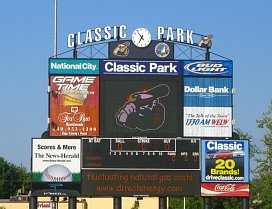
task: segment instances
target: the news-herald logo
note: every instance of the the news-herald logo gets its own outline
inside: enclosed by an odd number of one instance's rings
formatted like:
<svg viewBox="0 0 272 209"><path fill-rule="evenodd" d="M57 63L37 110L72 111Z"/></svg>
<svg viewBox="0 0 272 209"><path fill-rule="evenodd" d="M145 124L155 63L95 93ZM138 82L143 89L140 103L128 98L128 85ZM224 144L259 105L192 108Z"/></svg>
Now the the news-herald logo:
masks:
<svg viewBox="0 0 272 209"><path fill-rule="evenodd" d="M192 73L198 74L209 75L217 75L224 74L228 72L228 67L224 66L224 63L213 61L201 61L199 62L195 62L187 64L184 67L184 69Z"/></svg>
<svg viewBox="0 0 272 209"><path fill-rule="evenodd" d="M214 188L215 191L225 191L225 192L227 191L232 192L230 191L235 191L236 188L234 187L237 185L233 184L229 184L225 185L217 184Z"/></svg>

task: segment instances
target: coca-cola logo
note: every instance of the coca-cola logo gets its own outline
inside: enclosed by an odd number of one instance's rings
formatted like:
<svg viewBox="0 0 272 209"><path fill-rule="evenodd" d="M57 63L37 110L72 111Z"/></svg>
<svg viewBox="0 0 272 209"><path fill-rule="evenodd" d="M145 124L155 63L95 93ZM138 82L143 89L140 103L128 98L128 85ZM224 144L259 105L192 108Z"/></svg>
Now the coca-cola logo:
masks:
<svg viewBox="0 0 272 209"><path fill-rule="evenodd" d="M59 114L58 118L60 122L86 122L91 120L90 117L85 117L85 113L81 112L71 113L67 112L64 112Z"/></svg>
<svg viewBox="0 0 272 209"><path fill-rule="evenodd" d="M235 186L237 185L233 184L229 184L225 185L217 184L214 189L216 190L214 191L235 191Z"/></svg>

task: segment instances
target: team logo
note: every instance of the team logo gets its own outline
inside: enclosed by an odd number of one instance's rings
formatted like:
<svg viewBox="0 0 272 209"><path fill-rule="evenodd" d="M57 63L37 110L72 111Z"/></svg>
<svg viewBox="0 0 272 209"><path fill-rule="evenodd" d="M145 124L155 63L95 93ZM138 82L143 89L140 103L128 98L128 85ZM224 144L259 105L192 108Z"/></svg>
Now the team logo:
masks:
<svg viewBox="0 0 272 209"><path fill-rule="evenodd" d="M115 56L124 57L128 56L129 52L129 50L130 42L126 41L126 42L119 44L118 45L113 51L113 53Z"/></svg>
<svg viewBox="0 0 272 209"><path fill-rule="evenodd" d="M198 43L198 46L204 48L209 48L207 49L211 48L212 44L211 38L212 40L213 36L212 34L211 34L207 36L202 38Z"/></svg>
<svg viewBox="0 0 272 209"><path fill-rule="evenodd" d="M165 43L158 43L155 47L155 52L157 56L163 58L168 56L170 52L170 50L169 46Z"/></svg>
<svg viewBox="0 0 272 209"><path fill-rule="evenodd" d="M146 91L137 92L133 93L129 96L128 101L120 108L116 114L116 121L118 125L123 126L130 129L137 129L141 131L154 130L158 129L164 124L165 118L165 106L160 102L160 98L168 96L170 92L169 86L165 84L160 84Z"/></svg>

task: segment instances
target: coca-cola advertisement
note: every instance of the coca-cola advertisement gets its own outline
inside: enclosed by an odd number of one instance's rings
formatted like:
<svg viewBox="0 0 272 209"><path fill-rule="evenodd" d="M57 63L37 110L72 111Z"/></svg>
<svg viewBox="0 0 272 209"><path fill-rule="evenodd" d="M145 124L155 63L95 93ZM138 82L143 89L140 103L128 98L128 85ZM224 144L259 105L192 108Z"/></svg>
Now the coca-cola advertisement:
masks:
<svg viewBox="0 0 272 209"><path fill-rule="evenodd" d="M221 140L202 140L202 182L208 182L212 183L217 182L223 182L225 183L230 182L241 183L245 183L249 182L249 151L248 140L229 140L223 139Z"/></svg>
<svg viewBox="0 0 272 209"><path fill-rule="evenodd" d="M201 196L223 196L242 197L248 197L249 195L249 184L247 183L206 183L202 183L201 186Z"/></svg>
<svg viewBox="0 0 272 209"><path fill-rule="evenodd" d="M99 134L99 76L66 76L60 75L58 76L50 76L50 136L98 136Z"/></svg>

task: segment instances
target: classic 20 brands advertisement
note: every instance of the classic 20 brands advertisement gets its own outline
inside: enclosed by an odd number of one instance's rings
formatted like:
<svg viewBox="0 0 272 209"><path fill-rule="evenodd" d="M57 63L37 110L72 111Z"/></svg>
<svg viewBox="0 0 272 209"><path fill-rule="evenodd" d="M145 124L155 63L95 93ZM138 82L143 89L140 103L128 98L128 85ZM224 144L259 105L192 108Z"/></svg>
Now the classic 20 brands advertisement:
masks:
<svg viewBox="0 0 272 209"><path fill-rule="evenodd" d="M249 196L249 151L248 140L202 140L202 179L201 192L202 196Z"/></svg>

